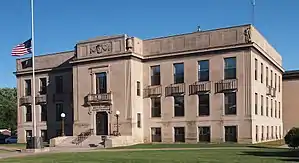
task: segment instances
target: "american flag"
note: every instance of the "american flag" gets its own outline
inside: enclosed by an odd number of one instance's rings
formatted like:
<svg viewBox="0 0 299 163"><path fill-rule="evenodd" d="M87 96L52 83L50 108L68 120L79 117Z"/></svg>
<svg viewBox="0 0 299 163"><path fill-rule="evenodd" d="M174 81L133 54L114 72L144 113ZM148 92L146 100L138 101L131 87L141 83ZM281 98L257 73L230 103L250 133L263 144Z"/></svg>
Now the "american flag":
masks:
<svg viewBox="0 0 299 163"><path fill-rule="evenodd" d="M14 56L22 56L28 54L32 53L31 52L31 40L33 39L30 39L22 43L17 45L17 46L12 49L12 51L11 55Z"/></svg>

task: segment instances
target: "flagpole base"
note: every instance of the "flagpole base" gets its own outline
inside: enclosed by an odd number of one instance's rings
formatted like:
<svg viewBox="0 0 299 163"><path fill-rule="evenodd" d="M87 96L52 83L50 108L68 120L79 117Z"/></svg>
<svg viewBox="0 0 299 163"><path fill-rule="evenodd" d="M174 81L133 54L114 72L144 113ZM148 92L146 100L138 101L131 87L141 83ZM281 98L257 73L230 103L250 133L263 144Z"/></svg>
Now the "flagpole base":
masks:
<svg viewBox="0 0 299 163"><path fill-rule="evenodd" d="M41 149L45 147L43 145L43 141L42 137L37 137L38 136L34 137L28 137L27 140L26 149Z"/></svg>

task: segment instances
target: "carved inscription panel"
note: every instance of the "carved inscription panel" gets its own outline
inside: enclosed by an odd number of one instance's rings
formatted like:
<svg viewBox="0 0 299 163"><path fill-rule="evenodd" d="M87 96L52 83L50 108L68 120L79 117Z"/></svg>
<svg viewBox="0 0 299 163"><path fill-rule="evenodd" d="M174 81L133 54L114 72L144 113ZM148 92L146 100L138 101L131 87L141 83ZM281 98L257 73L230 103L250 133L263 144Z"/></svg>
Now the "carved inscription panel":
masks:
<svg viewBox="0 0 299 163"><path fill-rule="evenodd" d="M108 53L112 52L112 42L108 42L99 44L91 45L90 48L89 54L94 55L92 54L97 54Z"/></svg>

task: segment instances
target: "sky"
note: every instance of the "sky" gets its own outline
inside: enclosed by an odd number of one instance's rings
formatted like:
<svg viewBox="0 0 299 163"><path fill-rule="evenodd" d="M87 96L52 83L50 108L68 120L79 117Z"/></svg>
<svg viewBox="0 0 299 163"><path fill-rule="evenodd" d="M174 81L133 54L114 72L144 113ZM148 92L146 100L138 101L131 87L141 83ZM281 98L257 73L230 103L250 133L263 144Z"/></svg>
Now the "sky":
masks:
<svg viewBox="0 0 299 163"><path fill-rule="evenodd" d="M105 35L126 34L143 39L192 32L196 30L199 24L202 30L206 30L218 28L252 23L252 9L251 0L148 0L144 1L140 0L34 0L34 15L35 55L47 54L69 50L73 50L75 44L79 41ZM254 25L270 43L283 57L283 66L286 70L299 69L299 43L298 39L299 35L299 0L256 0L255 15ZM31 15L30 0L2 0L0 7L0 53L1 57L0 62L0 87L16 87L16 78L13 73L16 69L16 57L11 57L11 51L14 46L25 41L31 37Z"/></svg>

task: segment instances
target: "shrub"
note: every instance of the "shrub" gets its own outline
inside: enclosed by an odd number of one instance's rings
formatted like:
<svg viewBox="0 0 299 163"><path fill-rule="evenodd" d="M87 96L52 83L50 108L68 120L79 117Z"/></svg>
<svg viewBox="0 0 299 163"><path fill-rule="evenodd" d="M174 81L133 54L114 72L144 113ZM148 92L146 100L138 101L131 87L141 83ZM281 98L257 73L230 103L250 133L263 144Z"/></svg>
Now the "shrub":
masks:
<svg viewBox="0 0 299 163"><path fill-rule="evenodd" d="M290 147L295 148L299 147L299 128L292 127L294 128L290 129L284 138L285 139L285 143Z"/></svg>

